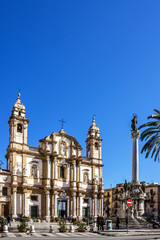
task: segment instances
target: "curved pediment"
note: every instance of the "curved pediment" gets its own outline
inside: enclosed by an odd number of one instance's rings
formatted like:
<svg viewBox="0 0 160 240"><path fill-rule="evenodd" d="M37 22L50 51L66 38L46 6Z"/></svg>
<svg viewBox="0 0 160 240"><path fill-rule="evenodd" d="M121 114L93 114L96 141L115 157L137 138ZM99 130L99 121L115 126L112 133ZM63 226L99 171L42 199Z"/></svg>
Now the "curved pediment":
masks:
<svg viewBox="0 0 160 240"><path fill-rule="evenodd" d="M61 131L58 133L54 132L50 135L46 137L43 139L39 140L40 144L40 153L45 154L47 153L52 154L56 154L60 157L70 158L72 156L79 156L79 153L82 149L81 145L79 143L73 136L69 136L62 128Z"/></svg>

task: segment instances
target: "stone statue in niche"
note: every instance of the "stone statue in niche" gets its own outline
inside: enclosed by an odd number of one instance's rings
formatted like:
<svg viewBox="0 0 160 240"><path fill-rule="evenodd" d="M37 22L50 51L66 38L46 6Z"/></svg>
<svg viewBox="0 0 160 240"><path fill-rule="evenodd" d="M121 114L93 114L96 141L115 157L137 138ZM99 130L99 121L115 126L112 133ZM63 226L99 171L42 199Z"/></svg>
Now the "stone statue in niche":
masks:
<svg viewBox="0 0 160 240"><path fill-rule="evenodd" d="M66 149L66 145L64 141L62 141L61 144L61 155L64 156L65 154Z"/></svg>
<svg viewBox="0 0 160 240"><path fill-rule="evenodd" d="M27 174L27 170L26 165L23 169L23 175L26 176Z"/></svg>
<svg viewBox="0 0 160 240"><path fill-rule="evenodd" d="M84 173L84 182L87 183L88 183L88 173Z"/></svg>
<svg viewBox="0 0 160 240"><path fill-rule="evenodd" d="M17 171L16 166L13 166L13 175L16 175Z"/></svg>
<svg viewBox="0 0 160 240"><path fill-rule="evenodd" d="M98 184L98 175L95 175L94 182L94 184Z"/></svg>

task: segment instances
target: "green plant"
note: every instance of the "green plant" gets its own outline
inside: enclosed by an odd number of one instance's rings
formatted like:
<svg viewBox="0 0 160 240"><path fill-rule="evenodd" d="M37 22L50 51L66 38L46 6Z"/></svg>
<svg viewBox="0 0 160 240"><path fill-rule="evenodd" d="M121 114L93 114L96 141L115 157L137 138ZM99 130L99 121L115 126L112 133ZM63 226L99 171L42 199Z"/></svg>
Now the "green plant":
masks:
<svg viewBox="0 0 160 240"><path fill-rule="evenodd" d="M83 229L86 230L86 223L82 222L84 221L80 221L76 224L78 225L78 229L82 229L81 230Z"/></svg>
<svg viewBox="0 0 160 240"><path fill-rule="evenodd" d="M3 217L0 216L0 225L3 229L3 226L7 224L7 220Z"/></svg>
<svg viewBox="0 0 160 240"><path fill-rule="evenodd" d="M51 222L54 222L55 220L56 219L52 217L51 220Z"/></svg>
<svg viewBox="0 0 160 240"><path fill-rule="evenodd" d="M60 218L59 217L55 217L55 221L58 222L59 222Z"/></svg>
<svg viewBox="0 0 160 240"><path fill-rule="evenodd" d="M17 226L18 231L20 232L24 232L27 228L28 224L27 223L27 218L21 218L20 221L20 225Z"/></svg>
<svg viewBox="0 0 160 240"><path fill-rule="evenodd" d="M59 221L59 226L60 226L59 230L64 231L69 229L66 227L66 221L67 220L63 219Z"/></svg>

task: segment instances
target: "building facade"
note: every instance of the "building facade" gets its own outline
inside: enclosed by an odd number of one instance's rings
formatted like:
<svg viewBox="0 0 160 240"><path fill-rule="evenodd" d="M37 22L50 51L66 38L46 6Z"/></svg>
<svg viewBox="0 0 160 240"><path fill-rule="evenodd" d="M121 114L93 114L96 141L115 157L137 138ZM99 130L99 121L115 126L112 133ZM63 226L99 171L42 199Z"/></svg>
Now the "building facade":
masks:
<svg viewBox="0 0 160 240"><path fill-rule="evenodd" d="M124 191L124 185L123 183L121 184L117 184L116 187L105 189L104 190L104 215L106 218L119 216L120 204L120 197L121 195Z"/></svg>
<svg viewBox="0 0 160 240"><path fill-rule="evenodd" d="M152 183L147 185L145 189L146 194L148 198L147 197L148 201L146 201L146 205L145 210L146 208L146 214L149 216L154 217L152 216L156 217L160 217L160 184L154 182Z"/></svg>
<svg viewBox="0 0 160 240"><path fill-rule="evenodd" d="M103 216L103 200L104 194L102 173L103 163L102 165L101 146L102 140L100 136L100 132L95 123L95 119L93 116L92 124L88 131L88 136L86 142L86 157L81 156L82 147L74 137L68 135L62 128L59 133L54 132L50 135L44 138L39 140L39 146L37 147L29 146L27 142L27 134L29 121L26 117L25 108L21 102L20 93L12 110L12 113L9 119L9 144L6 155L7 163L7 169L10 173L10 202L9 213L14 217L22 215L33 218L34 217L42 217L49 221L53 217L80 218L89 216L96 217L98 214Z"/></svg>

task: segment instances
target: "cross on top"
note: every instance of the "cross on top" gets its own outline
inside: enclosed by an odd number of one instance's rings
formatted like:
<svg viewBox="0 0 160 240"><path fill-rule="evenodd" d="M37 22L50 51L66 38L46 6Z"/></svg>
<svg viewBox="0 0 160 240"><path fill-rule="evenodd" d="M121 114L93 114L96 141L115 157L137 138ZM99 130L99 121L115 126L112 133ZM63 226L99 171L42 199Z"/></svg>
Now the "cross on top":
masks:
<svg viewBox="0 0 160 240"><path fill-rule="evenodd" d="M65 123L67 122L63 120L65 119L62 118L62 119L58 121L61 122L61 129L63 129L64 122Z"/></svg>

